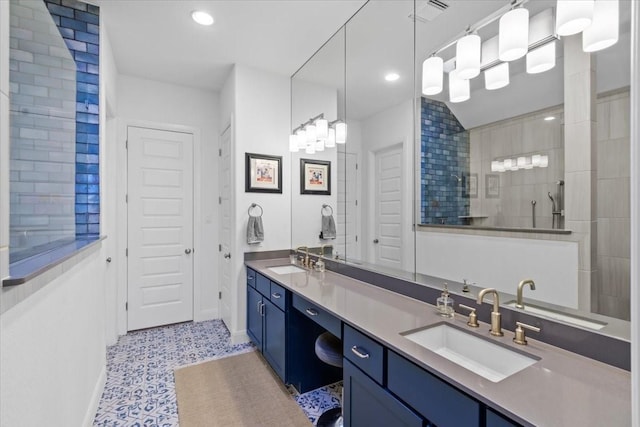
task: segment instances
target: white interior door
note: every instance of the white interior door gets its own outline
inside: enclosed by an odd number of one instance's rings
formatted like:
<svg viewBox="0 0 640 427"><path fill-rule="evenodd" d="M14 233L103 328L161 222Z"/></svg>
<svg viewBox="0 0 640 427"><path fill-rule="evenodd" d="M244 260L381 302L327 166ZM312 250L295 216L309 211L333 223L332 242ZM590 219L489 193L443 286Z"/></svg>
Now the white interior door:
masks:
<svg viewBox="0 0 640 427"><path fill-rule="evenodd" d="M373 244L376 264L399 269L402 269L402 209L403 191L402 184L403 180L402 173L402 146L398 145L375 153L375 219Z"/></svg>
<svg viewBox="0 0 640 427"><path fill-rule="evenodd" d="M193 196L193 134L136 127L127 127L128 159L128 331L185 321L193 320Z"/></svg>
<svg viewBox="0 0 640 427"><path fill-rule="evenodd" d="M221 318L229 330L232 330L232 298L233 294L231 290L231 265L232 217L231 209L232 203L232 193L231 167L232 162L231 155L231 126L228 126L221 135L219 163L220 200L220 216L219 227L220 245L219 260L220 266L219 273L220 307Z"/></svg>
<svg viewBox="0 0 640 427"><path fill-rule="evenodd" d="M342 253L339 255L352 259L361 259L360 246L359 238L360 234L359 208L358 204L359 192L359 180L358 157L356 153L342 152L341 150L338 154L338 201L337 224L337 236L335 242L335 249L339 251L343 250L347 253Z"/></svg>

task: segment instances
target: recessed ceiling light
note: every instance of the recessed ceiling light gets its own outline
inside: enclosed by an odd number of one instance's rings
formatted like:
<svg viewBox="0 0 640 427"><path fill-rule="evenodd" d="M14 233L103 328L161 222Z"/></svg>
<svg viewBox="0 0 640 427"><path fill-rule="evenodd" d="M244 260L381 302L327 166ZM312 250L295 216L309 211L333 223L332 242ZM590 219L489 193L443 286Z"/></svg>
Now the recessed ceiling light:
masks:
<svg viewBox="0 0 640 427"><path fill-rule="evenodd" d="M548 116L543 119L546 121L550 121L555 120L555 117L553 116Z"/></svg>
<svg viewBox="0 0 640 427"><path fill-rule="evenodd" d="M214 20L212 16L208 13L204 11L193 11L191 15L193 20L197 23L201 25L208 26L213 24Z"/></svg>
<svg viewBox="0 0 640 427"><path fill-rule="evenodd" d="M400 76L396 73L390 73L385 76L385 80L391 82L398 80Z"/></svg>

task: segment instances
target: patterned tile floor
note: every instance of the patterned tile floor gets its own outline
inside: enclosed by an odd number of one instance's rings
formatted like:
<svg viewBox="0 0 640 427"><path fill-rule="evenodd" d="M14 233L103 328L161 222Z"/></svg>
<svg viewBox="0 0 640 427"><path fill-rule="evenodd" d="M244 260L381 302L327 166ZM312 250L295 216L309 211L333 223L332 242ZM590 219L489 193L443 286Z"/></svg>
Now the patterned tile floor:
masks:
<svg viewBox="0 0 640 427"><path fill-rule="evenodd" d="M107 349L107 380L94 422L95 427L171 427L178 426L178 419L173 370L177 367L254 350L254 346L250 343L231 345L229 341L229 332L220 320L215 320L197 323L185 323L133 332L121 337L116 344ZM340 405L341 384L340 383L299 395L293 395L314 425L317 418L326 410Z"/></svg>

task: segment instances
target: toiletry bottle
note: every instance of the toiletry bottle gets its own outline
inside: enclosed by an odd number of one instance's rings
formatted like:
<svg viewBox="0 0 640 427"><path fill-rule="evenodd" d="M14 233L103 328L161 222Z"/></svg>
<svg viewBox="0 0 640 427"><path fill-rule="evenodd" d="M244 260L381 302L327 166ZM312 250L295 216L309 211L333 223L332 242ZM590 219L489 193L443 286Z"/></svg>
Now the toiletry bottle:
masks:
<svg viewBox="0 0 640 427"><path fill-rule="evenodd" d="M450 296L448 290L446 282L444 288L439 298L437 298L437 310L440 315L444 317L454 317L454 300Z"/></svg>

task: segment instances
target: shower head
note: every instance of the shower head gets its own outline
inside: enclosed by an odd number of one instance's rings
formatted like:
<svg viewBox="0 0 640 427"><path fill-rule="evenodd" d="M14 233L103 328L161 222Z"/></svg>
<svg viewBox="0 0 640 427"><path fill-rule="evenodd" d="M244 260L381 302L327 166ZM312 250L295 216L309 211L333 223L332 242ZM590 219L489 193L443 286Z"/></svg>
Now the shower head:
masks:
<svg viewBox="0 0 640 427"><path fill-rule="evenodd" d="M450 175L455 178L456 178L457 181L460 182L462 181L462 178L454 174Z"/></svg>
<svg viewBox="0 0 640 427"><path fill-rule="evenodd" d="M556 211L556 207L554 199L551 194L552 193L548 192L548 196L552 203L552 212L554 212Z"/></svg>

